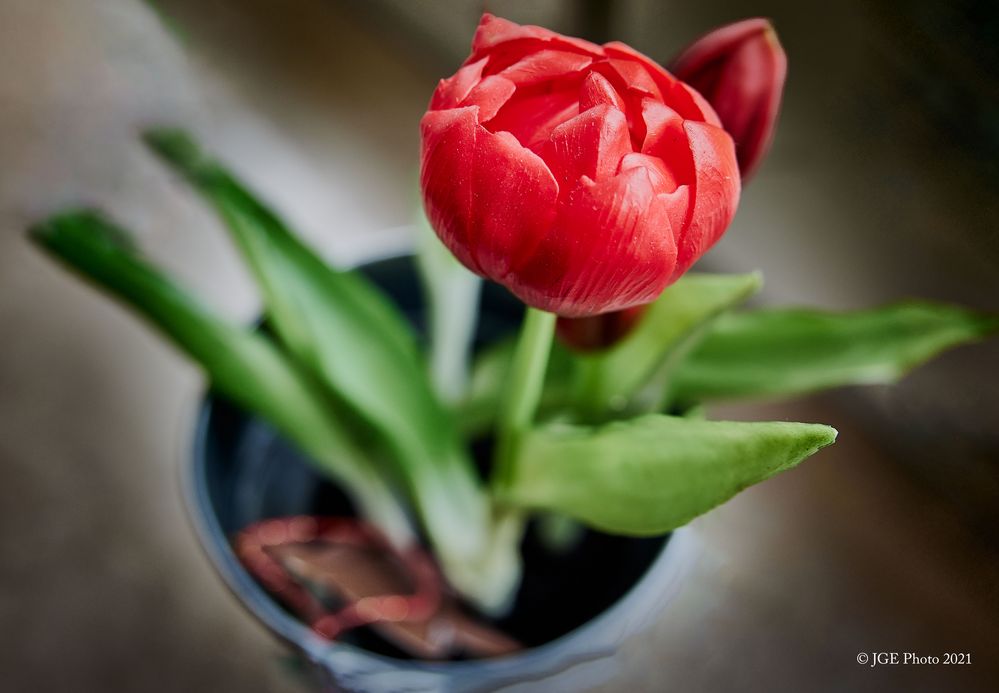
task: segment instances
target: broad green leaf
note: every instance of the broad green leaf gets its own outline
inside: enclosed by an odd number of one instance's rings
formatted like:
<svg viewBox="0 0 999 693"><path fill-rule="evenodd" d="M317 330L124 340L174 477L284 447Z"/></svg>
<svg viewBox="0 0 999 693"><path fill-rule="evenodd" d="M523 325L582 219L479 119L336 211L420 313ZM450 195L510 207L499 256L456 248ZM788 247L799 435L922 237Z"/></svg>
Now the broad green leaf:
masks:
<svg viewBox="0 0 999 693"><path fill-rule="evenodd" d="M598 427L554 425L536 430L524 440L512 485L502 500L524 508L559 512L610 533L644 536L660 534L680 526L720 504L747 487L790 468L835 440L836 430L824 425L782 422L718 422L651 414L627 421L614 422Z"/></svg>
<svg viewBox="0 0 999 693"><path fill-rule="evenodd" d="M727 309L745 300L759 288L762 280L760 274L732 275L689 273L670 287L652 304L635 329L609 350L594 355L578 357L581 369L580 388L577 397L588 418L599 418L609 411L626 409L633 395L648 387L657 400L674 365L701 336L711 322ZM657 402L643 403L644 408L654 408Z"/></svg>
<svg viewBox="0 0 999 693"><path fill-rule="evenodd" d="M999 329L999 320L956 307L924 302L907 302L866 311L835 313L801 309L760 310L723 316L700 344L677 368L672 381L673 399L684 402L743 397L792 395L840 385L890 383L945 349L977 340Z"/></svg>
<svg viewBox="0 0 999 693"><path fill-rule="evenodd" d="M204 369L214 389L240 406L265 418L305 452L323 470L353 490L364 507L394 538L402 538L406 524L388 489L372 471L364 457L328 407L320 390L264 336L229 323L213 314L141 258L125 232L93 211L83 210L60 214L31 229L31 238L45 250L126 303L152 323Z"/></svg>
<svg viewBox="0 0 999 693"><path fill-rule="evenodd" d="M282 222L218 164L202 154L190 138L178 131L162 130L147 134L147 142L168 163L175 167L213 204L234 235L263 292L269 320L291 353L337 396L375 429L386 445L430 537L459 588L475 592L475 579L456 575L486 550L488 513L487 499L450 417L433 392L422 359L404 319L375 287L356 273L334 271L291 233Z"/></svg>

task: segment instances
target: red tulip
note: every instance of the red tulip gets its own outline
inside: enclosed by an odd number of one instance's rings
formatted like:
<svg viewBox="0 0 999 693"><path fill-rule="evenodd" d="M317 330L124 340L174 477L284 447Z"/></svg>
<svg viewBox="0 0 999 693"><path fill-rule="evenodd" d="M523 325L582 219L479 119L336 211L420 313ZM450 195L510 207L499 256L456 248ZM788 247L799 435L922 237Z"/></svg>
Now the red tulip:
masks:
<svg viewBox="0 0 999 693"><path fill-rule="evenodd" d="M762 19L749 19L718 28L693 43L671 64L674 75L700 91L717 113L723 125L735 141L740 174L743 181L748 179L765 157L771 143L777 120L787 68L786 56L769 21ZM558 333L563 342L576 349L585 351L608 347L624 336L637 324L644 310L637 308L625 313L612 312L601 315L575 319L564 318L559 321Z"/></svg>
<svg viewBox="0 0 999 693"><path fill-rule="evenodd" d="M758 18L745 20L716 29L693 43L674 60L672 68L675 75L697 89L711 103L725 128L735 141L739 167L743 180L748 179L765 156L770 145L777 120L787 69L786 56L769 21Z"/></svg>
<svg viewBox="0 0 999 693"><path fill-rule="evenodd" d="M593 315L651 302L721 237L735 211L741 189L733 143L708 103L695 91L648 58L621 43L597 45L532 26L521 26L487 14L482 17L469 57L455 75L439 83L422 122L421 186L428 218L442 240L468 269L502 284L530 306L570 317Z"/></svg>

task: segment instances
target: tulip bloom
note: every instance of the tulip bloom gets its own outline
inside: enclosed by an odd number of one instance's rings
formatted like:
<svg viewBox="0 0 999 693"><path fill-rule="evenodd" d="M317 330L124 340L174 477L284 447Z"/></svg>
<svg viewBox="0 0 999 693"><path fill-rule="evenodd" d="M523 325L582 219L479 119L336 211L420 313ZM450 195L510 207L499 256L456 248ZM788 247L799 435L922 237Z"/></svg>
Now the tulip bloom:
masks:
<svg viewBox="0 0 999 693"><path fill-rule="evenodd" d="M671 66L675 75L697 89L712 105L725 128L735 141L739 167L743 180L748 179L765 156L773 137L787 71L786 56L769 21L758 18L735 23L714 30L692 44L678 56Z"/></svg>
<svg viewBox="0 0 999 693"><path fill-rule="evenodd" d="M440 82L422 121L421 184L426 211L435 232L465 266L480 275L500 283L530 306L569 317L588 316L651 302L719 239L733 217L741 190L733 142L709 104L695 91L648 58L621 43L598 45L531 26L522 26L486 14L480 22L469 57L455 75Z"/></svg>
<svg viewBox="0 0 999 693"><path fill-rule="evenodd" d="M744 183L764 159L772 140L778 116L787 69L786 56L770 23L764 19L750 19L718 28L691 44L670 64L674 75L700 91L712 106L735 143L740 174ZM641 317L642 310L637 308L624 313L613 312L580 319L559 320L558 333L563 342L579 350L587 351L608 347L629 332Z"/></svg>

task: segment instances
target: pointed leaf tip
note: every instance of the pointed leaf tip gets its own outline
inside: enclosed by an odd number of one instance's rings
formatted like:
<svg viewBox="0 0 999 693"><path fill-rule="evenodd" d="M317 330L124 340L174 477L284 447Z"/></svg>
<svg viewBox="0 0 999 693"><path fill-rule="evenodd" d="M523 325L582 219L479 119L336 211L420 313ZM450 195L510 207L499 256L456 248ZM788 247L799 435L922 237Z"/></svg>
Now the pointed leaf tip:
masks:
<svg viewBox="0 0 999 693"><path fill-rule="evenodd" d="M979 337L986 337L999 332L999 315L995 315L984 313L974 313L972 319L977 328Z"/></svg>
<svg viewBox="0 0 999 693"><path fill-rule="evenodd" d="M838 436L838 430L828 425L818 424L792 423L788 421L787 426L788 453L787 463L775 469L773 474L788 470L794 467L823 448L833 444Z"/></svg>
<svg viewBox="0 0 999 693"><path fill-rule="evenodd" d="M75 245L82 240L91 244L98 243L108 248L113 248L134 253L138 250L131 235L126 231L112 222L100 211L90 208L76 208L62 211L30 226L27 231L29 238L37 244L56 253L61 247Z"/></svg>
<svg viewBox="0 0 999 693"><path fill-rule="evenodd" d="M179 168L186 174L191 175L199 170L211 166L211 161L205 156L196 142L187 132L179 128L171 127L162 127L146 130L142 135L142 140L153 152L167 162Z"/></svg>

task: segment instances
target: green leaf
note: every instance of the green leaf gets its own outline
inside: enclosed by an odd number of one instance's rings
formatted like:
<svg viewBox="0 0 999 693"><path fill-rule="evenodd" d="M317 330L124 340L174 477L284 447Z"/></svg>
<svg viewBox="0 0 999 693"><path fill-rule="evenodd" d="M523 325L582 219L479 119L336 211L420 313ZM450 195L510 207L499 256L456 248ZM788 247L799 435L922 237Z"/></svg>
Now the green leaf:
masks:
<svg viewBox="0 0 999 693"><path fill-rule="evenodd" d="M323 395L300 370L264 336L232 324L212 314L140 257L126 232L91 210L78 210L57 215L31 229L31 238L49 253L123 301L156 326L181 349L204 368L214 389L240 406L268 420L303 451L324 471L354 490L361 504L386 531L397 539L408 533L404 516L396 508L390 492L372 472L365 459L325 403Z"/></svg>
<svg viewBox="0 0 999 693"><path fill-rule="evenodd" d="M588 419L599 418L607 412L624 410L639 390L646 390L653 401L643 402L642 409L653 409L657 406L663 387L676 363L703 334L710 322L731 307L743 301L760 288L762 281L760 274L732 275L689 273L670 287L652 304L635 329L609 350L594 355L578 357L582 372L578 397Z"/></svg>
<svg viewBox="0 0 999 693"><path fill-rule="evenodd" d="M824 425L781 422L716 422L652 414L627 421L614 422L598 427L555 425L535 431L524 440L512 485L503 500L525 508L561 512L603 531L640 536L661 534L680 526L729 499L743 489L790 468L835 440L836 430Z"/></svg>
<svg viewBox="0 0 999 693"><path fill-rule="evenodd" d="M999 320L956 307L924 302L908 302L864 311L837 313L800 309L761 310L724 316L715 324L705 339L677 368L672 384L675 400L689 402L729 398L792 395L840 385L890 383L945 349L977 340L999 329Z"/></svg>
<svg viewBox="0 0 999 693"><path fill-rule="evenodd" d="M488 500L450 417L433 392L414 339L403 318L375 287L357 273L334 271L292 234L281 221L219 165L201 153L189 136L174 130L159 130L147 134L146 140L155 151L189 180L213 204L235 237L263 292L269 320L291 353L380 435L437 551L458 587L475 593L479 578L457 575L482 555L488 540Z"/></svg>

